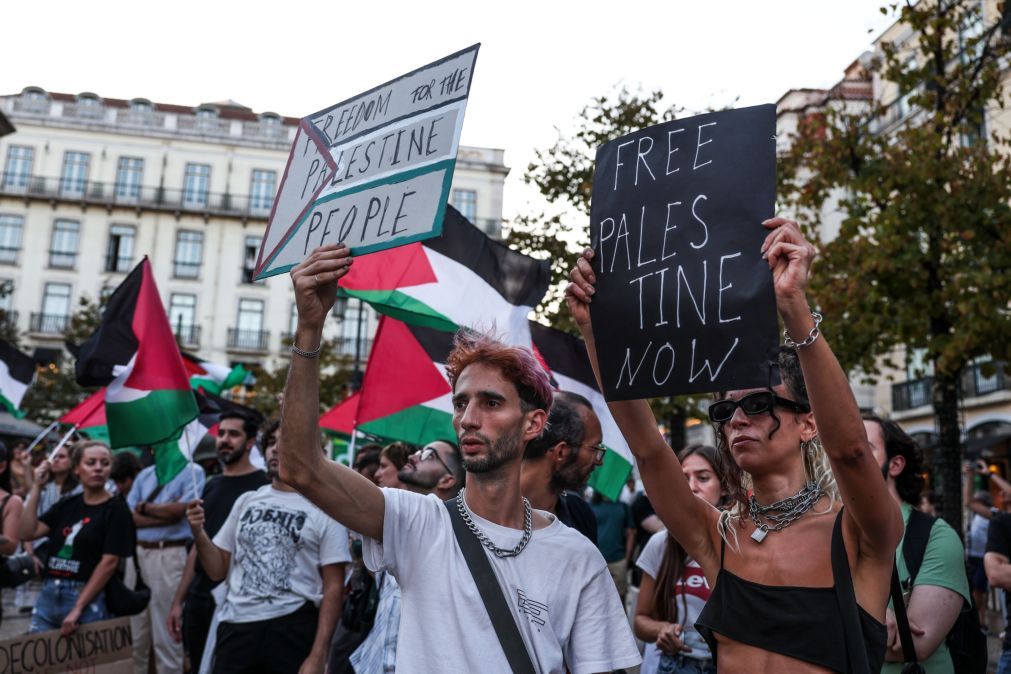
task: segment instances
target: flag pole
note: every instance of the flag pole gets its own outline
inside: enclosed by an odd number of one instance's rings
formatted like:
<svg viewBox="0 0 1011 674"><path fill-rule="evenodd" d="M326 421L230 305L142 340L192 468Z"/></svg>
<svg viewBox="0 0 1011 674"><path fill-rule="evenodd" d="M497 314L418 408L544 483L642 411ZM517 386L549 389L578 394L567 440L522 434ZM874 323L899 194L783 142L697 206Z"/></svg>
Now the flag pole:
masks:
<svg viewBox="0 0 1011 674"><path fill-rule="evenodd" d="M348 453L349 467L354 469L356 446L357 426L353 425L352 430L351 437L349 445Z"/></svg>
<svg viewBox="0 0 1011 674"><path fill-rule="evenodd" d="M56 454L69 440L71 436L75 433L78 428L78 425L73 425L68 432L64 435L60 441L50 454L47 460L51 462Z"/></svg>
<svg viewBox="0 0 1011 674"><path fill-rule="evenodd" d="M39 434L35 438L26 450L26 453L29 453L59 424L59 420L54 421Z"/></svg>
<svg viewBox="0 0 1011 674"><path fill-rule="evenodd" d="M184 427L183 433L183 437L189 462L191 478L194 495L194 499L199 499L200 495L196 478L196 466L194 458L194 453L191 447L190 438Z"/></svg>

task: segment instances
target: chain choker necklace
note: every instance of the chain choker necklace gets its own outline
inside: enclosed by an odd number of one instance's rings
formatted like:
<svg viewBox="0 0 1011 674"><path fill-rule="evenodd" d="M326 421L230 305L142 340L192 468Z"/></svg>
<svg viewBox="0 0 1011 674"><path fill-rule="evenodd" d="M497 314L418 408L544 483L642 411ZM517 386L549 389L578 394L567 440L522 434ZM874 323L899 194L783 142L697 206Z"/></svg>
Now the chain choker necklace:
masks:
<svg viewBox="0 0 1011 674"><path fill-rule="evenodd" d="M524 528L522 537L516 546L510 550L499 548L490 539L474 522L465 503L465 489L460 489L457 501L457 507L463 521L470 530L486 548L499 558L506 558L516 556L524 550L532 534L532 509L528 498L523 497L524 511Z"/></svg>
<svg viewBox="0 0 1011 674"><path fill-rule="evenodd" d="M816 482L808 482L803 489L796 494L766 506L759 504L753 494L749 500L749 514L756 528L750 538L761 544L770 531L779 531L787 527L812 508L815 503L825 494Z"/></svg>

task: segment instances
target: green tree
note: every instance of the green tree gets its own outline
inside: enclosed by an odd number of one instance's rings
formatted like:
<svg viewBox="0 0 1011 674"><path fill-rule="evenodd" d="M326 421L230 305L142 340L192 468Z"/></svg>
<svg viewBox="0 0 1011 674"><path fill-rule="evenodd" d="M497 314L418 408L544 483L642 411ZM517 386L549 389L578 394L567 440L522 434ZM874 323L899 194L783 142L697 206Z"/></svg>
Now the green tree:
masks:
<svg viewBox="0 0 1011 674"><path fill-rule="evenodd" d="M65 354L59 362L38 368L35 383L29 388L22 402L22 408L26 413L27 417L43 425L50 423L84 400L91 392L78 385L75 378L74 359ZM77 309L71 317L63 336L66 343L78 345L90 336L98 327L104 307L104 302L94 300L82 294Z"/></svg>
<svg viewBox="0 0 1011 674"><path fill-rule="evenodd" d="M895 84L913 113L893 131L897 106L832 107L802 120L789 151L780 161L781 194L815 234L824 208L836 198L843 218L838 237L824 246L812 287L813 296L826 317L825 332L844 365L874 377L899 347L924 353L933 370L932 404L940 440L934 471L942 491L944 519L961 530L959 394L960 373L976 357L987 356L1006 361L1011 355L1011 208L1011 169L1007 132L998 126L987 127L987 112L1000 107L1008 41L1000 32L1000 17L984 26L977 1L950 0L889 6L916 36L902 45L886 44L870 71Z"/></svg>
<svg viewBox="0 0 1011 674"><path fill-rule="evenodd" d="M339 347L339 338L324 341L320 354L320 413L342 401L348 395L354 372L352 357L341 354ZM288 361L283 361L273 369L261 369L255 372L256 384L246 403L252 406L268 417L277 416L280 410L280 395L284 389L288 372ZM287 339L283 344L286 350L292 343Z"/></svg>

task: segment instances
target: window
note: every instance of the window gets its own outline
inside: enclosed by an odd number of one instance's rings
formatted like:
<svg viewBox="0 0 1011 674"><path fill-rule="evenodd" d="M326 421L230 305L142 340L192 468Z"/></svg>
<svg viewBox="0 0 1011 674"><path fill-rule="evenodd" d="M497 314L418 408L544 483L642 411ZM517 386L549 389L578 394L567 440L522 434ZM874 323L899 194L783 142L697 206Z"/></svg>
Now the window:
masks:
<svg viewBox="0 0 1011 674"><path fill-rule="evenodd" d="M230 346L243 349L264 349L266 345L266 336L263 330L264 301L252 299L240 299L238 307L237 328L231 333Z"/></svg>
<svg viewBox="0 0 1011 674"><path fill-rule="evenodd" d="M115 195L118 200L137 200L140 195L143 167L143 158L120 157L118 161L115 188Z"/></svg>
<svg viewBox="0 0 1011 674"><path fill-rule="evenodd" d="M36 331L44 333L59 333L65 330L69 320L70 308L71 286L67 284L57 283L46 283L45 287L41 315L37 324L33 326Z"/></svg>
<svg viewBox="0 0 1011 674"><path fill-rule="evenodd" d="M110 229L105 265L105 272L129 272L132 263L135 239L135 230L134 226L113 224Z"/></svg>
<svg viewBox="0 0 1011 674"><path fill-rule="evenodd" d="M255 236L245 236L244 257L242 275L242 283L254 283L253 277L256 263L257 254L261 241L261 237Z"/></svg>
<svg viewBox="0 0 1011 674"><path fill-rule="evenodd" d="M65 152L60 184L61 193L67 195L83 195L86 187L90 157L87 153L72 151Z"/></svg>
<svg viewBox="0 0 1011 674"><path fill-rule="evenodd" d="M476 213L476 206L477 196L476 191L472 190L455 189L453 192L453 206L471 223L475 223Z"/></svg>
<svg viewBox="0 0 1011 674"><path fill-rule="evenodd" d="M147 113L152 112L153 108L152 103L145 99L133 99L130 103L130 109L135 112L142 113Z"/></svg>
<svg viewBox="0 0 1011 674"><path fill-rule="evenodd" d="M180 230L177 234L174 265L174 276L181 278L198 278L202 259L203 234L199 232Z"/></svg>
<svg viewBox="0 0 1011 674"><path fill-rule="evenodd" d="M276 172L268 170L253 170L252 174L250 194L250 209L254 212L262 212L269 211L271 207L276 189Z"/></svg>
<svg viewBox="0 0 1011 674"><path fill-rule="evenodd" d="M5 187L26 189L27 187L32 168L34 151L32 147L11 145L8 150L3 176L2 185Z"/></svg>
<svg viewBox="0 0 1011 674"><path fill-rule="evenodd" d="M57 219L54 224L49 260L49 267L71 269L75 267L78 244L80 223L72 220Z"/></svg>
<svg viewBox="0 0 1011 674"><path fill-rule="evenodd" d="M197 343L196 326L196 295L190 294L180 294L174 293L170 295L169 318L172 330L182 343L187 344Z"/></svg>
<svg viewBox="0 0 1011 674"><path fill-rule="evenodd" d="M8 314L13 310L12 302L14 287L14 281L11 279L0 279L0 311Z"/></svg>
<svg viewBox="0 0 1011 674"><path fill-rule="evenodd" d="M208 197L210 166L205 164L187 163L184 176L184 190L183 199L184 205L195 206L206 206Z"/></svg>
<svg viewBox="0 0 1011 674"><path fill-rule="evenodd" d="M18 215L0 214L0 262L11 263L16 263L18 254L20 249L24 218Z"/></svg>

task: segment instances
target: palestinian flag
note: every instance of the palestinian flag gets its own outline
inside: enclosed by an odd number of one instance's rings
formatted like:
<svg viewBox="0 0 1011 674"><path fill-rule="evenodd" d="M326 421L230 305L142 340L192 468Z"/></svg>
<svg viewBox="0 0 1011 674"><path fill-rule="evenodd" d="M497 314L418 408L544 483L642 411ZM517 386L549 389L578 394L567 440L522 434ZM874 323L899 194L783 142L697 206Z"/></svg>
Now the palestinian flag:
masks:
<svg viewBox="0 0 1011 674"><path fill-rule="evenodd" d="M98 328L81 346L76 365L76 379L81 386L106 386L105 409L111 446L154 445L178 437L180 429L196 417L198 412L196 401L152 274L149 260L145 257L130 273L110 297Z"/></svg>
<svg viewBox="0 0 1011 674"><path fill-rule="evenodd" d="M33 359L21 352L6 341L0 340L0 407L4 408L17 418L22 418L26 414L19 409L24 395L34 379L36 370Z"/></svg>
<svg viewBox="0 0 1011 674"><path fill-rule="evenodd" d="M71 410L58 419L61 423L76 426L79 432L93 440L109 443L108 427L106 422L105 403L106 388L101 388Z"/></svg>
<svg viewBox="0 0 1011 674"><path fill-rule="evenodd" d="M323 430L349 436L354 432L357 417L360 394L356 392L323 414L319 420L319 425Z"/></svg>
<svg viewBox="0 0 1011 674"><path fill-rule="evenodd" d="M617 500L632 468L633 458L627 444L612 417L603 396L598 389L586 351L585 345L580 338L531 321L530 328L535 350L550 373L559 390L572 392L583 396L590 401L601 423L603 434L603 444L608 448L602 465L596 468L591 475L589 485L609 499Z"/></svg>
<svg viewBox="0 0 1011 674"><path fill-rule="evenodd" d="M251 385L255 383L255 377L241 363L230 368L224 365L203 360L195 355L182 351L183 363L189 376L190 383L193 390L202 389L207 392L218 395L223 391L241 385Z"/></svg>
<svg viewBox="0 0 1011 674"><path fill-rule="evenodd" d="M366 368L355 417L357 429L373 435L418 445L440 439L452 439L456 437L452 422L451 388L445 374L445 362L452 346L453 333L415 325L409 325L388 316L382 316Z"/></svg>
<svg viewBox="0 0 1011 674"><path fill-rule="evenodd" d="M416 243L359 257L349 272L340 282L342 293L370 303L376 311L410 324L451 332L464 327L495 334L509 343L529 345L528 315L546 293L550 280L550 267L548 261L534 259L514 251L487 236L449 205L444 218L442 236Z"/></svg>

